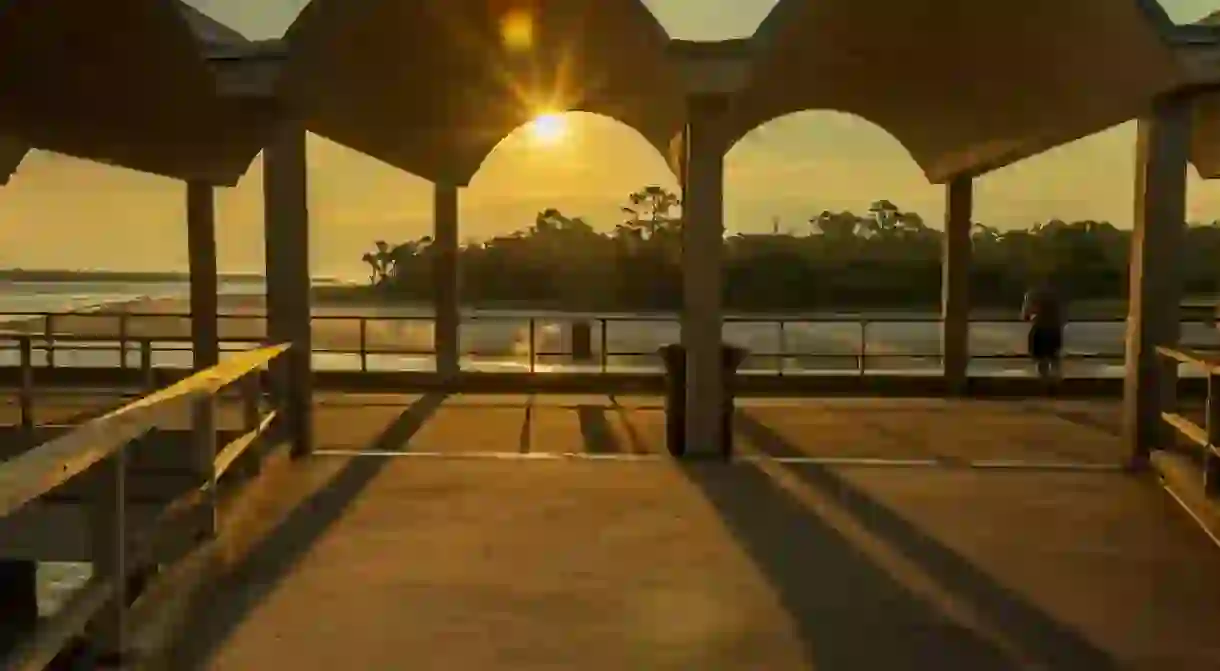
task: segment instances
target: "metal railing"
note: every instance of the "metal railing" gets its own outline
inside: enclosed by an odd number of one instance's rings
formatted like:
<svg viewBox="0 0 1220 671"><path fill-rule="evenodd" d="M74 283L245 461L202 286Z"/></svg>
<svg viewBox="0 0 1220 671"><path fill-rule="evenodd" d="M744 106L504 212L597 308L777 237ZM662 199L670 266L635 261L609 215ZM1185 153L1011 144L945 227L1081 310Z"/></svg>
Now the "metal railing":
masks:
<svg viewBox="0 0 1220 671"><path fill-rule="evenodd" d="M1170 363L1185 364L1202 371L1207 377L1207 391L1204 422L1200 425L1175 409L1164 409L1161 414L1162 420L1201 452L1204 492L1210 497L1220 497L1220 351L1203 352L1185 348L1157 347L1158 354Z"/></svg>
<svg viewBox="0 0 1220 671"><path fill-rule="evenodd" d="M462 320L459 353L465 368L495 370L495 364L513 364L518 371L608 373L623 370L662 370L657 348L678 338L678 318L671 316L623 315L521 315L488 313L467 314ZM938 320L921 317L729 317L725 319L725 339L750 350L741 373L786 375L828 372L866 374L878 372L878 362L902 362L915 369L934 374L941 364ZM0 322L7 322L7 334L0 334L0 351L19 349L21 366L65 367L64 352L115 352L118 356L112 367L128 369L137 366L147 375L156 357L171 353L190 353L189 313L92 312L0 313ZM313 355L329 358L314 367L359 371L435 371L432 316L322 313L313 315ZM1017 318L996 318L972 321L972 362L999 362L1025 359L1024 336ZM1075 320L1067 323L1066 361L1121 364L1124 358L1121 331L1076 347L1074 331L1100 326L1121 326L1123 318ZM250 313L220 313L222 352L258 347L265 338L265 315ZM583 358L562 331L579 321L589 324L586 354ZM189 368L190 360L183 355L165 367ZM1008 333L982 334L989 326ZM994 346L978 346L988 340L1004 341ZM907 332L886 334L887 328Z"/></svg>
<svg viewBox="0 0 1220 671"><path fill-rule="evenodd" d="M278 412L274 407L264 412L262 405L261 371L289 348L282 344L249 351L89 421L63 435L0 463L0 519L6 518L86 472L96 473L96 482L87 501L93 576L55 615L38 625L32 634L0 662L4 671L34 671L46 668L67 644L87 630L94 648L107 658L121 657L127 650L129 599L128 584L141 566L155 560L156 550L169 536L182 537L185 527L205 541L217 533L217 485L243 455L244 475L257 474L269 428ZM189 461L195 487L160 510L153 524L139 531L131 529L128 454L132 442L184 410L189 411L192 421ZM242 434L218 449L215 416L219 393L235 384L241 390L243 425Z"/></svg>

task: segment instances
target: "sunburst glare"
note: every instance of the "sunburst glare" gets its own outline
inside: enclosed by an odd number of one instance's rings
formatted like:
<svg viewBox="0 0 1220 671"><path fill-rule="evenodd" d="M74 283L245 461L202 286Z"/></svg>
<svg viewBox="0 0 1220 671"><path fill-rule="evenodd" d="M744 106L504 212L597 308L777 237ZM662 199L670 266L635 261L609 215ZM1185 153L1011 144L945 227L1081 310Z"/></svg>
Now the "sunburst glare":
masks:
<svg viewBox="0 0 1220 671"><path fill-rule="evenodd" d="M569 130L567 120L562 113L543 113L534 118L529 125L530 138L537 144L551 146L561 143L568 136Z"/></svg>

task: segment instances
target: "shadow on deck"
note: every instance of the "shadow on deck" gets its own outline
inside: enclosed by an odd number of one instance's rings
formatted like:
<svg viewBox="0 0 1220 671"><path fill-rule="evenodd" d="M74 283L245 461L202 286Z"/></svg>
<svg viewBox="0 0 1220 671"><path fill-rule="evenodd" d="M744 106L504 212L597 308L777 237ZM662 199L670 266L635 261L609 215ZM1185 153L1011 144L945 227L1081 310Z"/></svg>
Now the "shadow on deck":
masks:
<svg viewBox="0 0 1220 671"><path fill-rule="evenodd" d="M1195 669L1220 667L1213 626L1220 614L1220 576L1213 571L1217 551L1151 480L1123 473L1116 437L1117 408L1107 403L904 401L753 402L738 414L738 445L756 458L731 464L678 464L660 456L663 427L655 400L595 397L563 399L357 396L321 397L316 418L320 454L296 468L277 505L264 511L269 530L189 617L172 669L394 669L871 669Z"/></svg>

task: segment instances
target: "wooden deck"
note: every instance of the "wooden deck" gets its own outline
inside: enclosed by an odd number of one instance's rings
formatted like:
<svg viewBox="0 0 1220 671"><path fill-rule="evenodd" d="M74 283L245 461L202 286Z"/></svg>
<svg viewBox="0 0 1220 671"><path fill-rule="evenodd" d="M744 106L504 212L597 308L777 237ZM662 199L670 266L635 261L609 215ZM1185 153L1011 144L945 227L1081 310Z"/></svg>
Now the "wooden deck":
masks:
<svg viewBox="0 0 1220 671"><path fill-rule="evenodd" d="M254 515L267 530L194 612L171 669L241 670L279 666L297 669L766 669L1220 669L1214 625L1220 618L1220 552L1151 478L1122 473L1114 403L856 400L750 402L737 417L738 445L750 458L734 464L677 464L661 456L663 424L656 399L321 395L315 412L320 455L292 468L277 500Z"/></svg>

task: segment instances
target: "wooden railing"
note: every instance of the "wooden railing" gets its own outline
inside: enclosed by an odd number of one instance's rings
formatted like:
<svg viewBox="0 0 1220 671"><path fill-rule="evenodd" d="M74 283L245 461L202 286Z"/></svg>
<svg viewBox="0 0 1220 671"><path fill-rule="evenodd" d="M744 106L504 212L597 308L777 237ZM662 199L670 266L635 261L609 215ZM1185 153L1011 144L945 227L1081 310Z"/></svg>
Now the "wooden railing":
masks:
<svg viewBox="0 0 1220 671"><path fill-rule="evenodd" d="M167 543L165 537L182 534L185 525L202 540L216 535L218 482L241 458L248 476L257 472L265 446L271 443L267 432L279 411L274 407L263 413L262 371L289 346L277 345L238 354L213 367L89 421L67 433L0 464L0 519L6 518L85 472L97 472L96 485L88 502L93 576L55 616L41 624L0 666L4 671L33 671L44 669L71 640L88 630L91 646L108 657L121 656L127 648L129 599L128 582L140 567L155 559L156 548ZM192 418L190 461L196 486L163 508L152 525L138 532L129 529L128 452L132 441L186 410ZM242 434L218 450L215 417L221 391L236 386L240 391L243 408Z"/></svg>
<svg viewBox="0 0 1220 671"><path fill-rule="evenodd" d="M553 362L563 362L562 372L608 373L625 368L661 371L657 348L677 338L677 317L666 315L520 315L508 313L476 312L463 316L460 355L468 365L511 363L526 372L542 372ZM924 317L783 316L725 318L725 338L751 350L742 373L785 375L832 370L863 375L877 371L877 362L915 362L917 369L933 372L941 362L937 319ZM113 368L137 368L151 381L154 356L173 351L186 354L190 348L189 314L93 311L77 313L0 313L0 322L5 322L9 333L0 335L0 350L21 350L21 361L49 368L64 367L63 354L72 351L118 352ZM430 359L436 354L431 338L431 315L314 314L314 355L335 355L323 368L364 372L417 370L401 359ZM1067 324L1066 360L1122 364L1122 337L1078 340L1076 328L1124 324L1123 318L1076 319ZM999 361L1025 358L1024 335L1015 317L976 319L972 326L989 325L1013 329L987 346L972 334L972 361ZM220 313L222 350L232 351L257 346L265 337L264 315L249 313ZM546 327L583 321L591 325L588 357L581 359L571 347L558 346ZM406 338L395 328L379 333L384 324L421 326ZM487 329L505 334L483 337L479 331ZM919 331L917 336L903 335L897 331Z"/></svg>
<svg viewBox="0 0 1220 671"><path fill-rule="evenodd" d="M1201 351L1184 348L1158 347L1158 354L1163 357L1172 365L1185 364L1200 370L1207 376L1207 393L1203 426L1197 423L1175 409L1162 410L1162 420L1190 443L1201 451L1204 490L1208 496L1220 497L1220 351Z"/></svg>

